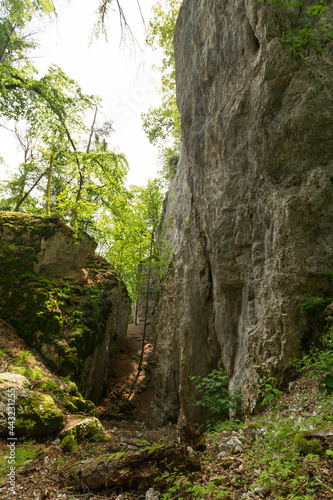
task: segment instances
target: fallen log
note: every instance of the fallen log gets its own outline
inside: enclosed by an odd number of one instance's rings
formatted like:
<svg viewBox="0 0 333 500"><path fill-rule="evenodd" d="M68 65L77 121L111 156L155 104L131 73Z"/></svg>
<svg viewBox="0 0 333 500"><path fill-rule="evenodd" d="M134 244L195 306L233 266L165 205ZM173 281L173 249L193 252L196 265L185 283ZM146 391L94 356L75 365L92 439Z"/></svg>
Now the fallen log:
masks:
<svg viewBox="0 0 333 500"><path fill-rule="evenodd" d="M178 443L173 443L168 445L154 445L139 451L124 451L112 454L105 455L95 458L88 459L75 466L71 472L70 477L78 491L100 491L118 488L125 490L130 490L145 491L151 487L158 484L157 478L161 478L165 471L172 471L176 469L181 472L190 472L200 470L200 461L197 453L185 445Z"/></svg>

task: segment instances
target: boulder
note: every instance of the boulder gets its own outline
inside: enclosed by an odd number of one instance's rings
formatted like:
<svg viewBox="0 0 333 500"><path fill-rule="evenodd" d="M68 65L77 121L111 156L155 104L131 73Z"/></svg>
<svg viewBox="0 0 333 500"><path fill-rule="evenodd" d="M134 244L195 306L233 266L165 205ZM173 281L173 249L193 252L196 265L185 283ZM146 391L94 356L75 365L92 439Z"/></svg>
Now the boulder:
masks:
<svg viewBox="0 0 333 500"><path fill-rule="evenodd" d="M220 452L218 456L218 458L228 456L226 455L231 455L241 453L243 449L243 445L241 441L238 437L234 435L235 436L229 436L224 438L218 443L218 447Z"/></svg>
<svg viewBox="0 0 333 500"><path fill-rule="evenodd" d="M145 500L160 500L161 498L161 493L157 491L152 488L151 488L146 492L145 496Z"/></svg>
<svg viewBox="0 0 333 500"><path fill-rule="evenodd" d="M63 413L55 404L51 396L30 390L29 388L30 384L26 378L18 374L7 372L0 375L0 433L1 437L24 437L28 438L35 437L46 437L62 429L65 425ZM10 418L15 416L15 419Z"/></svg>
<svg viewBox="0 0 333 500"><path fill-rule="evenodd" d="M59 436L62 440L68 436L72 436L78 445L79 444L92 440L93 441L104 441L108 439L108 437L104 430L103 426L97 418L91 417L92 418L87 418L62 431Z"/></svg>

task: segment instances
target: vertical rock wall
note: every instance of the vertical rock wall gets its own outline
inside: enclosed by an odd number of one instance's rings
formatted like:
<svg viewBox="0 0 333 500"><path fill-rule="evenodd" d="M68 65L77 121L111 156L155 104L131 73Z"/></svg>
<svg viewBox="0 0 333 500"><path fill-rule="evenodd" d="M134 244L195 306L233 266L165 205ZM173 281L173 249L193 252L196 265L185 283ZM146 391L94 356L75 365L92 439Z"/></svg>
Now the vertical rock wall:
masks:
<svg viewBox="0 0 333 500"><path fill-rule="evenodd" d="M183 149L176 176L170 188L162 235L175 251L173 270L166 281L155 315L155 331L157 346L157 366L156 371L158 400L164 420L176 420L180 407L188 419L199 419L195 405L196 396L189 375L205 375L218 366L226 367L233 388L242 388L244 406L251 410L255 406L259 375L271 372L281 379L289 364L290 357L297 354L305 337L310 334L306 317L296 305L312 296L324 296L332 292L328 272L333 269L333 94L333 47L330 41L322 54L311 53L306 61L296 56L281 43L279 34L294 22L300 14L294 12L284 13L267 4L259 6L251 0L184 0L177 24L175 38L177 89L177 100L182 122Z"/></svg>

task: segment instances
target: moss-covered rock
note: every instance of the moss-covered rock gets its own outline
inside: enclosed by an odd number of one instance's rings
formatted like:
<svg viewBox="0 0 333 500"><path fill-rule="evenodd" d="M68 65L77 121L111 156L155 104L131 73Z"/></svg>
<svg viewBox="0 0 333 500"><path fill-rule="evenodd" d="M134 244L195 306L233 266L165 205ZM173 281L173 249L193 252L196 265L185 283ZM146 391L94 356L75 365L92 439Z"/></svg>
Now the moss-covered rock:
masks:
<svg viewBox="0 0 333 500"><path fill-rule="evenodd" d="M323 456L323 451L322 447L320 443L317 439L306 439L303 432L299 434L297 434L294 438L294 443L296 447L301 454L305 456L310 455L314 455Z"/></svg>
<svg viewBox="0 0 333 500"><path fill-rule="evenodd" d="M44 394L32 391L28 389L29 383L25 377L17 374L6 373L1 375L0 380L0 435L3 437L13 436L18 437L44 437L54 433L64 427L64 416L62 412L55 404L51 396Z"/></svg>
<svg viewBox="0 0 333 500"><path fill-rule="evenodd" d="M98 419L93 417L82 420L81 422L80 422L65 430L60 433L60 438L63 439L68 436L72 436L76 442L76 443L80 444L87 441L105 441L109 439L102 425Z"/></svg>
<svg viewBox="0 0 333 500"><path fill-rule="evenodd" d="M81 395L81 397L72 396L71 399L72 402L76 407L79 412L83 412L87 414L91 414L94 413L93 417L94 416L98 416L98 412L95 405L91 401L83 399Z"/></svg>
<svg viewBox="0 0 333 500"><path fill-rule="evenodd" d="M130 308L130 304L126 290L109 263L94 254L96 244L88 235L76 233L56 217L47 218L18 213L0 212L0 316L15 327L18 333L28 345L37 349L48 362L51 368L63 376L67 375L77 383L84 397L96 401L102 396L106 389L106 381L110 368L110 355L116 346L116 340L125 338ZM116 303L118 313L114 318Z"/></svg>
<svg viewBox="0 0 333 500"><path fill-rule="evenodd" d="M71 433L63 438L61 442L61 446L64 452L72 453L75 452L78 447L78 443L76 442L75 438Z"/></svg>
<svg viewBox="0 0 333 500"><path fill-rule="evenodd" d="M73 382L69 382L62 384L56 383L55 379L48 379L37 383L37 387L45 391L50 393L54 400L63 406L67 410L72 413L82 412L90 416L98 417L98 412L94 403L88 400L85 400L78 390L76 384ZM29 369L25 369L26 373L29 373Z"/></svg>
<svg viewBox="0 0 333 500"><path fill-rule="evenodd" d="M30 392L21 393L17 401L17 407L16 432L18 436L31 437L44 437L60 430L65 425L64 416L60 409L55 404L51 396L37 392L29 391Z"/></svg>

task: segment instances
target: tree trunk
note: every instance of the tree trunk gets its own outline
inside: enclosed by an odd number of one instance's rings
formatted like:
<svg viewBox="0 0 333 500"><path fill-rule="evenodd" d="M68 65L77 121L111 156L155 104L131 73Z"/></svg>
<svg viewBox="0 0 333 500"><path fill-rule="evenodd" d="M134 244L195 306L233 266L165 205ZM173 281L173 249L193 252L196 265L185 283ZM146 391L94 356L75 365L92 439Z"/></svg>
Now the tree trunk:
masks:
<svg viewBox="0 0 333 500"><path fill-rule="evenodd" d="M154 226L151 236L150 248L149 259L149 265L148 272L147 287L146 294L145 309L144 326L142 342L140 358L136 377L134 381L131 389L130 394L135 387L137 383L140 373L142 365L143 360L145 343L148 312L148 307L149 295L151 275L152 260L153 246L155 232L155 228Z"/></svg>
<svg viewBox="0 0 333 500"><path fill-rule="evenodd" d="M0 53L0 63L2 63L5 61L6 57L5 58L6 50L7 50L10 43L12 37L14 33L16 28L16 24L14 22L14 24L12 27L11 32L8 37L8 39L6 43Z"/></svg>
<svg viewBox="0 0 333 500"><path fill-rule="evenodd" d="M42 178L47 172L48 171L44 171L33 185L29 190L27 193L25 193L21 200L18 201L13 211L16 212L18 212L20 207L24 201L29 195L32 191L38 184Z"/></svg>
<svg viewBox="0 0 333 500"><path fill-rule="evenodd" d="M49 217L51 216L51 188L53 172L54 161L54 157L52 153L50 160L50 162L48 172L48 178L46 194L46 216Z"/></svg>

